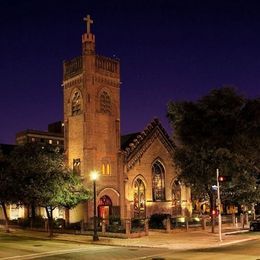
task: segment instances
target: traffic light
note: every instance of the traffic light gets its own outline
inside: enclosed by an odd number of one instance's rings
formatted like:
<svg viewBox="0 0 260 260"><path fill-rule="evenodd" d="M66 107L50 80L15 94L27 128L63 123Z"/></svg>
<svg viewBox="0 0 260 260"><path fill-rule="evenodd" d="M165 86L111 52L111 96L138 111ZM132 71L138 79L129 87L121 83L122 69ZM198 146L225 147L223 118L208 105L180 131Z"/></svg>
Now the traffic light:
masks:
<svg viewBox="0 0 260 260"><path fill-rule="evenodd" d="M218 209L214 209L211 211L211 215L216 216L218 216L219 212Z"/></svg>
<svg viewBox="0 0 260 260"><path fill-rule="evenodd" d="M218 181L221 182L231 182L232 180L231 176L227 176L221 175L218 177Z"/></svg>

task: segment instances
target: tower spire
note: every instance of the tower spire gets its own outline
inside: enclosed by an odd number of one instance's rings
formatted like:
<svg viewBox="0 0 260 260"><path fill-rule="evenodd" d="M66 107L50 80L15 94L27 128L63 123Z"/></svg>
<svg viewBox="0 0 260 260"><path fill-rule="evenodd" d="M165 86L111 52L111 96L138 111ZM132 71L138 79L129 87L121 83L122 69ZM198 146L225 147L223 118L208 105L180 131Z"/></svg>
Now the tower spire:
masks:
<svg viewBox="0 0 260 260"><path fill-rule="evenodd" d="M83 33L82 38L82 44L83 54L94 54L95 52L95 35L91 33L91 25L93 24L93 20L91 18L89 14L87 16L82 19L86 22L86 29L87 29L85 33Z"/></svg>
<svg viewBox="0 0 260 260"><path fill-rule="evenodd" d="M90 27L92 23L93 25L93 20L91 19L89 13L87 16L82 19L86 22L87 30L87 34L88 34L92 33L90 31Z"/></svg>

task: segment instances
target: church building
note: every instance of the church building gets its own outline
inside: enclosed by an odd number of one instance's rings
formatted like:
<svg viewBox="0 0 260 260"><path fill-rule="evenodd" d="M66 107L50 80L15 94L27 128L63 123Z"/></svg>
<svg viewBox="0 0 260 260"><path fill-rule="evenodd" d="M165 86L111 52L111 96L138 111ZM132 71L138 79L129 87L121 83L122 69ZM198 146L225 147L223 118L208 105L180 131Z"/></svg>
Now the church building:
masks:
<svg viewBox="0 0 260 260"><path fill-rule="evenodd" d="M95 170L99 172L99 178L96 182L97 192L97 208L98 216L103 218L116 217L123 219L128 219L136 217L148 217L156 213L165 213L173 216L180 215L189 215L191 211L191 202L190 189L181 184L178 179L178 173L173 160L174 144L158 120L154 120L141 132L131 134L124 136L120 136L120 60L99 55L95 52L95 36L91 31L92 20L89 15L84 19L88 28L82 36L82 55L64 62L63 69L64 117L64 142L65 154L68 166L74 169L81 177L87 188L92 189L93 183L90 178L91 171ZM69 222L83 221L88 223L93 217L93 199L76 207L69 212Z"/></svg>

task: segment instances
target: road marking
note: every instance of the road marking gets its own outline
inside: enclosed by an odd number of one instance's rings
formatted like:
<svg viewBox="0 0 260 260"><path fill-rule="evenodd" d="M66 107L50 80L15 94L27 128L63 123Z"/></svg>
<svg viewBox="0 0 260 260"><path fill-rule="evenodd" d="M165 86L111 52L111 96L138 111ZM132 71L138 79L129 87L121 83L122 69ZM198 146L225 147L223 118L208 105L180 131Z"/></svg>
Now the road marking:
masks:
<svg viewBox="0 0 260 260"><path fill-rule="evenodd" d="M79 252L89 250L89 248L82 248L80 249L76 248L78 249L73 249L59 250L46 252L30 254L26 255L22 255L9 257L0 258L2 260L20 259L18 260L26 259L34 259L45 256L49 256L65 254L75 252ZM103 249L107 247L112 248L108 246L103 246Z"/></svg>

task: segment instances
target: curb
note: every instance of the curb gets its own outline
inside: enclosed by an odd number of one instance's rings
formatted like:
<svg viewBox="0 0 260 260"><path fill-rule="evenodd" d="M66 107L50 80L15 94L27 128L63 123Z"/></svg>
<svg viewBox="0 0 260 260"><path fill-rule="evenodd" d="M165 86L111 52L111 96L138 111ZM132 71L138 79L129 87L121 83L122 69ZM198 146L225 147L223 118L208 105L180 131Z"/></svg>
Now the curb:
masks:
<svg viewBox="0 0 260 260"><path fill-rule="evenodd" d="M247 233L250 231L246 229L244 230L239 230L222 233L225 235L230 235L243 233Z"/></svg>

